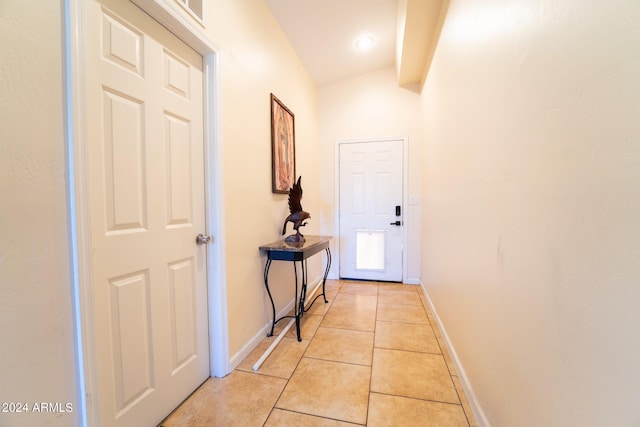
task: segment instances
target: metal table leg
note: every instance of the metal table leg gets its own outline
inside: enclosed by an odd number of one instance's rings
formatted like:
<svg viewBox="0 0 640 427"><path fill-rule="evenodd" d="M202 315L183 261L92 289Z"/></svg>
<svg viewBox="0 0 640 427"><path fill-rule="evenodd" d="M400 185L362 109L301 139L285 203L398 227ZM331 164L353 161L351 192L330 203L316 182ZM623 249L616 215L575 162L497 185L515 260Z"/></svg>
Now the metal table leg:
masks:
<svg viewBox="0 0 640 427"><path fill-rule="evenodd" d="M316 296L309 306L306 310L303 307L303 311L307 311L308 311L318 298L321 296L323 297L325 303L328 303L328 300L326 298L326 293L325 289L326 281L330 268L331 264L331 253L328 247L325 250L327 257L326 267L324 273L324 275L322 281L322 293Z"/></svg>
<svg viewBox="0 0 640 427"><path fill-rule="evenodd" d="M265 286L272 306L272 318L273 318L271 331L270 332L267 336L273 336L276 321L275 320L275 306L272 295L271 294L268 283L268 275L270 267L272 260L268 258L265 266L264 277Z"/></svg>
<svg viewBox="0 0 640 427"><path fill-rule="evenodd" d="M331 265L331 253L328 247L325 251L327 258L326 265L322 281L322 293L316 296L307 309L305 309L305 303L307 291L308 277L307 259L301 260L300 294L298 298L298 270L296 261L293 261L295 282L294 309L294 316L284 316L277 320L274 301L268 285L268 274L272 260L268 259L265 266L264 277L265 287L267 291L272 308L272 327L268 336L273 336L276 323L285 318L295 317L297 337L298 341L302 341L300 329L301 319L306 311L308 311L318 298L322 296L325 303L329 303L326 297L326 281Z"/></svg>

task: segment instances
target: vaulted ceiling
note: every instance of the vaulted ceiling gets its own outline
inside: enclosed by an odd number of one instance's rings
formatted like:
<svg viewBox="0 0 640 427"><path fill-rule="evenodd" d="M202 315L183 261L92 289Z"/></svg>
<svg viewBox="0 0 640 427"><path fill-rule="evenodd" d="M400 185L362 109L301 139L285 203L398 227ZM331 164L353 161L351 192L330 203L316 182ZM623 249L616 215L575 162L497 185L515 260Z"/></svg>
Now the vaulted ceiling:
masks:
<svg viewBox="0 0 640 427"><path fill-rule="evenodd" d="M403 86L417 85L421 83L429 66L449 0L264 0L274 15L316 83L320 86L360 74L395 65L398 71L398 83ZM365 34L373 37L373 44L369 50L356 49L356 41Z"/></svg>

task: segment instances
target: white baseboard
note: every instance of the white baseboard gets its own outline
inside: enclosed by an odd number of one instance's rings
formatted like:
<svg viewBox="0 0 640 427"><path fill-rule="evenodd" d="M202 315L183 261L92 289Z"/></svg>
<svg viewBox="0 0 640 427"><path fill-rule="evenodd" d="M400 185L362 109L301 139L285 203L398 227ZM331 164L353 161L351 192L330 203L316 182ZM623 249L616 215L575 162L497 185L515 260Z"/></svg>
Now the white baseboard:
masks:
<svg viewBox="0 0 640 427"><path fill-rule="evenodd" d="M272 324L272 319L269 319L259 331L248 341L245 344L238 352L231 357L229 363L231 371L238 367L240 364L267 335L270 332ZM292 298L287 305L276 313L276 319L280 318L293 310L295 302ZM312 290L323 280L321 275L307 284L308 292Z"/></svg>
<svg viewBox="0 0 640 427"><path fill-rule="evenodd" d="M466 397L468 401L474 416L479 427L491 427L482 409L479 404L475 394L457 354L447 334L446 330L439 317L436 309L422 281L419 282L420 286L439 329L441 335L444 341L452 361L454 363L457 374Z"/></svg>

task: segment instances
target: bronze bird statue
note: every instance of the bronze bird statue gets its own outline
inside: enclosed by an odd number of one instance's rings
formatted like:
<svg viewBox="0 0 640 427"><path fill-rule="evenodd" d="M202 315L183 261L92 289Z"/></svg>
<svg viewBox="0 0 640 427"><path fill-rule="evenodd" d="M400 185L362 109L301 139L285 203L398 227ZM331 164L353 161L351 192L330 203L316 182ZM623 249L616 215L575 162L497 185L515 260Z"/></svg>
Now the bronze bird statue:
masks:
<svg viewBox="0 0 640 427"><path fill-rule="evenodd" d="M308 223L304 222L311 217L310 214L302 209L301 202L303 191L301 185L301 175L295 184L290 188L288 201L290 213L290 215L285 219L283 227L282 235L286 234L287 222L293 222L293 229L297 232L295 235L291 235L285 238L285 242L292 243L304 243L305 240L303 235L299 232L299 227L304 226Z"/></svg>

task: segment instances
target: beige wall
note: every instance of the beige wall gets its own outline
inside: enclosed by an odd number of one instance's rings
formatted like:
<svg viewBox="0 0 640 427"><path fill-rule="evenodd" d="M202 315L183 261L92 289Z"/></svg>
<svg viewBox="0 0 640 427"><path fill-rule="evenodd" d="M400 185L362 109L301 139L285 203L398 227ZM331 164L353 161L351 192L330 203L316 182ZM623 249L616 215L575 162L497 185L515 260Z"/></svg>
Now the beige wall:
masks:
<svg viewBox="0 0 640 427"><path fill-rule="evenodd" d="M74 350L72 293L66 185L67 171L64 129L63 46L62 13L59 2L39 2L35 8L22 1L3 0L0 9L0 176L0 277L0 402L72 402L75 412L62 415L56 413L12 415L0 414L0 425L41 426L71 426L77 423L78 410ZM319 211L319 170L317 147L316 88L263 2L259 0L218 1L207 3L207 35L220 49L221 142L224 155L224 269L226 276L231 364L242 359L243 353L264 336L264 327L271 320L263 280L264 256L259 253L258 246L278 239L288 210L286 195L276 195L271 192L270 92L275 94L295 113L297 172L303 176L303 207L315 216L304 231L313 235L319 233L319 223L314 214ZM278 311L293 299L292 266L274 262L272 275ZM317 279L322 268L318 258L310 262L309 279Z"/></svg>
<svg viewBox="0 0 640 427"><path fill-rule="evenodd" d="M640 49L640 6L635 2L544 0L538 2L487 0L453 0L422 96L425 126L422 279L486 417L491 426L630 426L639 424L640 296L640 191Z"/></svg>
<svg viewBox="0 0 640 427"><path fill-rule="evenodd" d="M337 226L335 222L335 190L336 142L341 140L396 137L408 137L408 196L418 196L418 200L406 207L408 234L408 281L418 284L420 272L420 202L419 198L421 191L421 151L423 136L421 132L420 96L413 92L398 86L396 73L394 67L389 67L318 88L318 102L321 178L321 220L322 234L337 234ZM337 262L332 265L332 276L338 278ZM334 253L337 245L334 240Z"/></svg>
<svg viewBox="0 0 640 427"><path fill-rule="evenodd" d="M35 402L59 402L72 404L74 412L61 414L48 412L11 414L0 411L0 426L69 426L75 424L79 413L74 370L74 342L72 316L72 292L68 235L63 91L62 84L62 47L60 2L25 2L18 0L3 0L0 6L0 402L27 402L31 410Z"/></svg>
<svg viewBox="0 0 640 427"><path fill-rule="evenodd" d="M257 0L218 0L209 2L206 19L209 36L220 49L222 113L222 136L224 167L225 262L228 308L230 356L233 364L239 362L258 340L264 338L262 329L271 317L271 307L266 305L267 298L262 278L265 258L258 250L259 245L279 240L284 220L288 214L287 196L271 193L271 158L270 93L274 93L295 115L296 149L296 173L302 176L303 195L302 206L313 216L302 233L319 234L319 165L317 161L317 134L316 87L263 1ZM272 265L270 280L277 304L276 310L282 309L293 297L293 269L289 263L276 262ZM321 270L320 257L314 257L310 262L310 281L318 276Z"/></svg>

